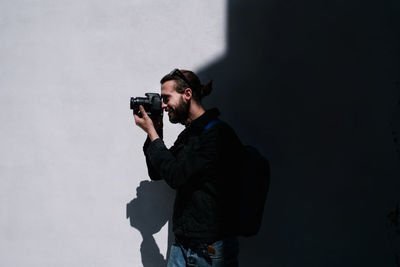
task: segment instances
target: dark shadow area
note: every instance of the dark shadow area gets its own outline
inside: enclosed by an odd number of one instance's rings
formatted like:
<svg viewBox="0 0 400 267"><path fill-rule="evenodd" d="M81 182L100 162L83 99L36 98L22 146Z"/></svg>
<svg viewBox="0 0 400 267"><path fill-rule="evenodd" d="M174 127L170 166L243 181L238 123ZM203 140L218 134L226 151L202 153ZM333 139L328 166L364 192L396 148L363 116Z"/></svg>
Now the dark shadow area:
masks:
<svg viewBox="0 0 400 267"><path fill-rule="evenodd" d="M400 267L400 210L399 203L397 203L396 208L389 212L388 216L387 217L387 226L389 243L393 253L395 264L396 267Z"/></svg>
<svg viewBox="0 0 400 267"><path fill-rule="evenodd" d="M224 119L233 127L244 143L256 146L268 158L271 168L271 186L266 205L262 230L256 237L241 239L241 266L308 266L372 266L394 267L395 263L385 229L387 215L399 199L400 191L400 166L393 131L398 121L393 120L393 112L398 109L400 61L399 48L400 3L396 1L283 1L229 0L228 5L227 52L225 57L200 71L202 81L214 78L214 90L205 102L206 107L218 106Z"/></svg>
<svg viewBox="0 0 400 267"><path fill-rule="evenodd" d="M398 98L397 104L394 109L393 112L391 125L392 129L393 140L395 147L396 152L398 156L399 162L400 160L400 81L398 81L396 85L397 91L397 100Z"/></svg>
<svg viewBox="0 0 400 267"><path fill-rule="evenodd" d="M166 223L171 221L172 215L172 210L175 193L162 181L142 181L136 190L137 194L136 198L131 201L127 205L127 216L130 220L130 225L140 231L143 238L140 249L143 267L159 267L166 266L167 262L163 255L161 254L158 246L154 239L153 235L159 232ZM168 246L167 259L169 254L169 249L172 243L173 237L171 222L168 225Z"/></svg>

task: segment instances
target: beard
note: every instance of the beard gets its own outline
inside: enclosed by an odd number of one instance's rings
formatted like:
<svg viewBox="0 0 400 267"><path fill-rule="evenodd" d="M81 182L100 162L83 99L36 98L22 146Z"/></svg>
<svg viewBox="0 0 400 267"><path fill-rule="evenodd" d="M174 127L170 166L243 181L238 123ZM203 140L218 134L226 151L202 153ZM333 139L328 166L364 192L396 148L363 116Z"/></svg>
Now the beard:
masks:
<svg viewBox="0 0 400 267"><path fill-rule="evenodd" d="M183 98L180 98L178 105L174 108L168 113L170 122L175 124L178 123L185 125L189 115L190 103L190 102L185 103L183 100Z"/></svg>

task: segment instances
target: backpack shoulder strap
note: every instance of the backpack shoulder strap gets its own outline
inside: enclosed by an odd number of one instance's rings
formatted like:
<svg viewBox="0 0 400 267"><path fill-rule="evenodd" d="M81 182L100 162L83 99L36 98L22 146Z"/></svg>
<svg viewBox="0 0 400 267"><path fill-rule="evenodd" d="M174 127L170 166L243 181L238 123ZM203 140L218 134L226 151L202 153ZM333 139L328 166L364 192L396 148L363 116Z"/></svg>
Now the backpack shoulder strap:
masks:
<svg viewBox="0 0 400 267"><path fill-rule="evenodd" d="M206 130L210 129L211 127L217 123L221 122L220 121L219 119L216 119L211 121L203 128Z"/></svg>

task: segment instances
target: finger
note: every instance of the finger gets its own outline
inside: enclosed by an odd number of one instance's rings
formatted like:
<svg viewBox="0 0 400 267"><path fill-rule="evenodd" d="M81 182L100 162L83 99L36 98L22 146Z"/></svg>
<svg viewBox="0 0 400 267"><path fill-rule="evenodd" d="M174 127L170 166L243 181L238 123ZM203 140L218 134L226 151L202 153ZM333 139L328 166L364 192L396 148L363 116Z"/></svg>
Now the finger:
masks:
<svg viewBox="0 0 400 267"><path fill-rule="evenodd" d="M139 107L140 113L141 113L143 118L145 117L145 113L147 116L146 110L143 109L145 108L141 105Z"/></svg>
<svg viewBox="0 0 400 267"><path fill-rule="evenodd" d="M138 124L138 123L140 119L138 115L134 114L134 119L136 124Z"/></svg>
<svg viewBox="0 0 400 267"><path fill-rule="evenodd" d="M143 106L141 105L140 104L139 109L143 117L144 118L148 118L148 116Z"/></svg>
<svg viewBox="0 0 400 267"><path fill-rule="evenodd" d="M134 117L136 125L143 124L144 123L144 119L139 117L137 114L134 114Z"/></svg>

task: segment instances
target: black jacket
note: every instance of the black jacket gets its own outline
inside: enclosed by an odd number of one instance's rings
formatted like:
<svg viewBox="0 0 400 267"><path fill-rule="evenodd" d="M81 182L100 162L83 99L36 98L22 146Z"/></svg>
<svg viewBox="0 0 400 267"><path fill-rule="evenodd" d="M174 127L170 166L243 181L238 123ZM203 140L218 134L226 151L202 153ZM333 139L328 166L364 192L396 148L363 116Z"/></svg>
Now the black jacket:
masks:
<svg viewBox="0 0 400 267"><path fill-rule="evenodd" d="M194 121L180 134L172 147L168 150L161 139L157 139L152 142L147 138L144 148L150 179L155 180L164 179L170 187L177 190L174 206L173 223L173 230L177 238L193 245L201 243L210 243L227 236L235 233L235 224L238 211L239 174L241 166L241 158L243 147L233 130L225 122L219 121L206 130L207 125L218 117L219 113L217 109L213 109L206 112Z"/></svg>

